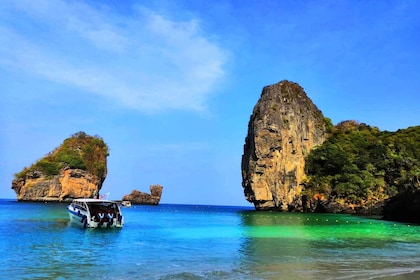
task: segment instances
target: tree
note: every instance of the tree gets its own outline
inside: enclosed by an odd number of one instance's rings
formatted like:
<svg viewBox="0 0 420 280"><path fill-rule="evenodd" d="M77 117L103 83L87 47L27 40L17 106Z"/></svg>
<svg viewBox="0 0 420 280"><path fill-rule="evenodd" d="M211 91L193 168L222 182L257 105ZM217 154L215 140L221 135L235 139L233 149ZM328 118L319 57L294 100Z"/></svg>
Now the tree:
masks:
<svg viewBox="0 0 420 280"><path fill-rule="evenodd" d="M410 128L392 133L387 131L382 132L377 128L351 121L345 121L336 125L329 137L324 143L310 152L305 161L305 170L308 177L305 191L314 193L319 192L332 199L339 198L349 203L362 204L369 200L383 199L405 191L414 191L419 189L420 165L419 159L420 153L420 126Z"/></svg>

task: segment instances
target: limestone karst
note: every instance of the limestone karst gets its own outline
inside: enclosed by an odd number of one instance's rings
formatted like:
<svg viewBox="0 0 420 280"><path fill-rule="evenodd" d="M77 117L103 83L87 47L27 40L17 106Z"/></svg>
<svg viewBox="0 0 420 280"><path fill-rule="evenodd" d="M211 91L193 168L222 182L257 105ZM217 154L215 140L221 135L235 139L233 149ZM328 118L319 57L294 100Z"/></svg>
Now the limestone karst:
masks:
<svg viewBox="0 0 420 280"><path fill-rule="evenodd" d="M248 133L245 140L244 151L242 159L242 183L246 199L254 205L256 209L263 210L271 209L288 210L302 206L299 195L302 189L302 183L305 176L304 171L304 158L314 146L319 145L326 139L326 126L325 119L321 111L314 105L301 86L296 83L284 80L279 83L264 87L260 98L253 110L248 126Z"/></svg>
<svg viewBox="0 0 420 280"><path fill-rule="evenodd" d="M12 182L12 188L16 193L18 201L69 201L75 198L91 198L97 196L107 175L107 158L109 150L103 139L97 136L90 136L83 132L79 132L64 140L61 145L30 166L15 174L15 178Z"/></svg>

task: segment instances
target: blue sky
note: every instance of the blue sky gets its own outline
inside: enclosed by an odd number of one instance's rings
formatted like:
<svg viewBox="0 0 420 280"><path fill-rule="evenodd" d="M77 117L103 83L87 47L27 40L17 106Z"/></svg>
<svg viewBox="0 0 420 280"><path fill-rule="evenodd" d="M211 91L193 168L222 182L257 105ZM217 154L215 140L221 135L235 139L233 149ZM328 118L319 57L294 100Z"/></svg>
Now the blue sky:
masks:
<svg viewBox="0 0 420 280"><path fill-rule="evenodd" d="M64 139L79 131L101 136L111 149L108 159L108 175L100 192L110 192L110 198L118 199L135 189L148 192L151 184L164 185L161 203L208 204L217 205L249 205L242 192L240 164L249 118L264 86L286 79L299 83L321 111L335 123L350 119L391 131L420 124L419 98L420 94L420 1L401 1L321 1L126 1L2 0L0 6L0 197L15 198L15 193L10 189L13 175L59 146Z"/></svg>

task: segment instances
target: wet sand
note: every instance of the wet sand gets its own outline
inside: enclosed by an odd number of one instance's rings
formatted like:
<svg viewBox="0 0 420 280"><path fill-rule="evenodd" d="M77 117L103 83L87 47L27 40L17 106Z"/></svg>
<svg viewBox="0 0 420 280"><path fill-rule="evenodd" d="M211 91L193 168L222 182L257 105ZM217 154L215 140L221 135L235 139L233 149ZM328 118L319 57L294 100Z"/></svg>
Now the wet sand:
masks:
<svg viewBox="0 0 420 280"><path fill-rule="evenodd" d="M373 279L390 280L405 280L420 279L420 271L414 271L416 272L400 274L391 276L388 276L376 278Z"/></svg>

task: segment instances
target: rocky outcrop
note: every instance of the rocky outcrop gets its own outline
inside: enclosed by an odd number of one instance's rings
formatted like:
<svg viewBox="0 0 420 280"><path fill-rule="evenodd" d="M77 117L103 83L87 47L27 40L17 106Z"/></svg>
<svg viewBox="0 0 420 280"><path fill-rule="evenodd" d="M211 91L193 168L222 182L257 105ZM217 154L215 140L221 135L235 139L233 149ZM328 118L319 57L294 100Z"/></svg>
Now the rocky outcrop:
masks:
<svg viewBox="0 0 420 280"><path fill-rule="evenodd" d="M242 184L246 199L253 204L257 210L275 209L280 210L290 210L303 207L300 195L303 181L305 177L304 168L305 162L304 158L310 151L314 147L321 144L326 138L326 123L322 112L313 104L304 91L298 84L287 81L282 81L276 84L264 87L260 98L254 109L249 122L247 136L245 140L244 151L242 158Z"/></svg>
<svg viewBox="0 0 420 280"><path fill-rule="evenodd" d="M106 177L107 171L107 164L108 148L101 138L89 136L83 132L80 132L67 139L56 149L29 167L16 174L15 178L12 182L12 188L16 193L18 201L69 201L75 198L92 198L97 196Z"/></svg>
<svg viewBox="0 0 420 280"><path fill-rule="evenodd" d="M154 185L150 186L150 194L142 192L137 190L133 190L129 195L125 195L122 200L126 201L130 201L133 204L154 205L158 205L160 201L162 193L163 187L160 185Z"/></svg>
<svg viewBox="0 0 420 280"><path fill-rule="evenodd" d="M383 219L388 220L402 222L411 223L415 223L420 224L420 190L418 190L413 192L409 191L402 193L388 200L385 205L383 211Z"/></svg>
<svg viewBox="0 0 420 280"><path fill-rule="evenodd" d="M13 180L12 185L12 189L14 189L17 195L17 199L20 201L69 201L75 198L91 198L96 196L101 188L103 179L82 170L78 169L69 169L65 170L61 170L59 175L52 176L46 176L42 173L37 171L29 173L26 177Z"/></svg>

